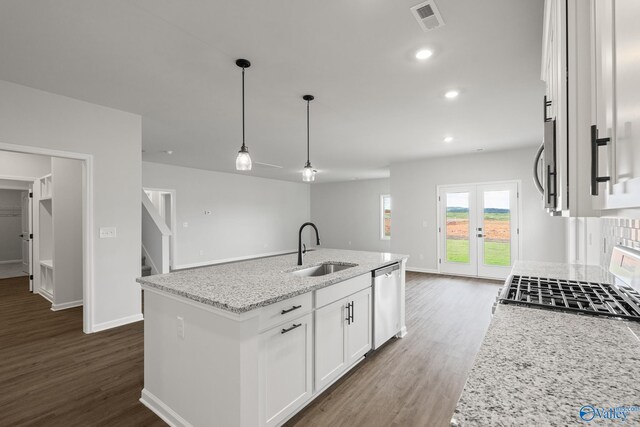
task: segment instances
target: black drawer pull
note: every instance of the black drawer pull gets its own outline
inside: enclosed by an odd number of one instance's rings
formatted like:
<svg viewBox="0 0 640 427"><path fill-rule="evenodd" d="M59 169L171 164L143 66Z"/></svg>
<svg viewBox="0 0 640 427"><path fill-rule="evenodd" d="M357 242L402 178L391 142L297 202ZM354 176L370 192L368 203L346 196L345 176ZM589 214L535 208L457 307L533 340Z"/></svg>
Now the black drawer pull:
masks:
<svg viewBox="0 0 640 427"><path fill-rule="evenodd" d="M592 125L591 128L591 195L597 196L599 192L598 184L604 182L610 181L610 176L604 176L602 177L598 176L598 167L599 163L598 156L598 148L601 146L606 146L610 142L610 138L598 138L598 131L596 125Z"/></svg>
<svg viewBox="0 0 640 427"><path fill-rule="evenodd" d="M295 305L291 308L286 310L282 310L281 313L283 315L298 309L302 307L302 305L299 305L295 306Z"/></svg>
<svg viewBox="0 0 640 427"><path fill-rule="evenodd" d="M299 324L295 324L291 327L286 329L282 329L281 332L281 334L284 334L301 326L302 325L300 322Z"/></svg>

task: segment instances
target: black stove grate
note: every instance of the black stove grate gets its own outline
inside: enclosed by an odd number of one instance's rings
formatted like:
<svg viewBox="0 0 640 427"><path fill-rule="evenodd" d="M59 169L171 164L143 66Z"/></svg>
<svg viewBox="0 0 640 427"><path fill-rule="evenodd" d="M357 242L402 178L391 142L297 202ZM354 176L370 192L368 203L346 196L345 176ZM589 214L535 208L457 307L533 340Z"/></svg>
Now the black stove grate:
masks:
<svg viewBox="0 0 640 427"><path fill-rule="evenodd" d="M501 298L501 302L507 304L517 304L589 314L621 318L640 322L640 294L631 288L591 282L540 278L524 276L512 276L511 282L503 292Z"/></svg>

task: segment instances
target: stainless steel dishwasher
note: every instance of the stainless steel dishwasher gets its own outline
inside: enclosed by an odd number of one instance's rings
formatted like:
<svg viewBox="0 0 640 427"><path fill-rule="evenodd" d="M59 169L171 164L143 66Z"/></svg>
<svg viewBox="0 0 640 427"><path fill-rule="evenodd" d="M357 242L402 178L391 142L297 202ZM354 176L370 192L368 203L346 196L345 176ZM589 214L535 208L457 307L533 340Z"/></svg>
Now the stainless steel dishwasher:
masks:
<svg viewBox="0 0 640 427"><path fill-rule="evenodd" d="M398 333L399 333L401 328L400 321L400 308L401 288L400 265L397 263L372 271L373 298L374 308L373 315L374 319L373 326L373 348L376 349Z"/></svg>

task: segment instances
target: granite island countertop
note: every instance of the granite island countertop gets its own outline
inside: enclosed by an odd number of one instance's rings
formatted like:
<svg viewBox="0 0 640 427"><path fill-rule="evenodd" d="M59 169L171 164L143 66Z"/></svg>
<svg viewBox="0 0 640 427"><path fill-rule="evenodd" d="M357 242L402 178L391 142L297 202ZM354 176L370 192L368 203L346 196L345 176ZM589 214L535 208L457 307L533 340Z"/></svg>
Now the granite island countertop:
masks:
<svg viewBox="0 0 640 427"><path fill-rule="evenodd" d="M452 419L452 426L574 425L583 422L578 411L585 405L593 405L598 408L640 405L640 323L517 306L499 304L468 378ZM594 281L607 277L607 273L597 267L570 266L565 264L519 262L514 266L513 274L563 279ZM640 425L640 412L631 412L624 425ZM619 425L620 420L593 419L595 425Z"/></svg>
<svg viewBox="0 0 640 427"><path fill-rule="evenodd" d="M139 278L137 282L152 288L216 307L230 312L239 314L343 281L364 274L380 267L392 264L408 257L399 254L328 249L315 249L306 253L302 266L297 266L297 253L216 265ZM355 265L350 268L323 276L315 277L304 277L291 274L293 271L330 262L337 264Z"/></svg>

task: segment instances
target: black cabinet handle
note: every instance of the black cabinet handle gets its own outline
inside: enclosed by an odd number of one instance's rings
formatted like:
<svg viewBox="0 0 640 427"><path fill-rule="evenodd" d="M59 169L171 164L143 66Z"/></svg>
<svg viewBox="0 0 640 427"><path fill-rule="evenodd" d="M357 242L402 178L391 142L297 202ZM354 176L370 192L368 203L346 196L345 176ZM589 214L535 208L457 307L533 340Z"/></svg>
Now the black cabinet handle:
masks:
<svg viewBox="0 0 640 427"><path fill-rule="evenodd" d="M547 191L547 204L554 206L556 205L555 201L556 193L556 172L551 170L551 166L547 164L547 179L546 183ZM553 176L553 187L551 184L551 179ZM554 203L552 203L552 198L554 199Z"/></svg>
<svg viewBox="0 0 640 427"><path fill-rule="evenodd" d="M604 176L602 177L598 176L598 172L599 158L598 154L599 152L598 148L601 146L606 146L610 142L610 138L598 138L598 130L596 125L592 125L591 128L591 194L596 197L599 193L598 183L610 181L610 176Z"/></svg>
<svg viewBox="0 0 640 427"><path fill-rule="evenodd" d="M298 324L293 324L290 328L284 329L281 330L281 334L284 334L293 330L301 326L302 324L300 323Z"/></svg>
<svg viewBox="0 0 640 427"><path fill-rule="evenodd" d="M346 306L347 313L346 316L345 321L346 319L349 325L353 322L353 316L352 312L353 308L353 303L348 303Z"/></svg>
<svg viewBox="0 0 640 427"><path fill-rule="evenodd" d="M543 115L545 123L546 122L552 120L551 118L547 116L547 111L548 107L552 105L552 101L548 101L547 98L547 96L544 96L544 103L543 105L544 111Z"/></svg>
<svg viewBox="0 0 640 427"><path fill-rule="evenodd" d="M286 310L282 310L281 313L283 315L298 309L302 307L302 305L299 305L295 306L295 305L291 308Z"/></svg>

